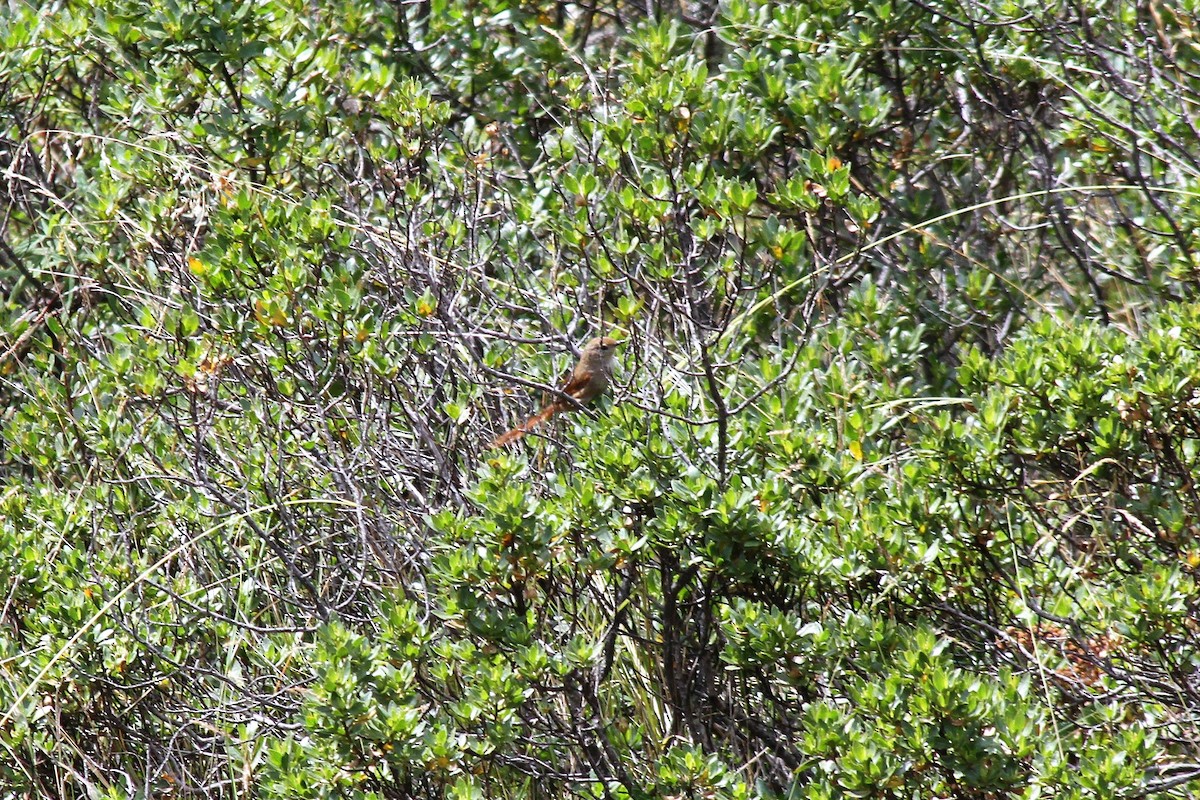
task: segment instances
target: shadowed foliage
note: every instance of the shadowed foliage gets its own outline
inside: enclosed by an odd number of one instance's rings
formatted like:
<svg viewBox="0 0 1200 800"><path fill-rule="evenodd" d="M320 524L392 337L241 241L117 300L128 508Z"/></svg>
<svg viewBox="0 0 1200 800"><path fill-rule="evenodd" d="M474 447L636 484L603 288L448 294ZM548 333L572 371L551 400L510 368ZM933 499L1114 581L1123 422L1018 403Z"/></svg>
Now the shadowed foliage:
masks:
<svg viewBox="0 0 1200 800"><path fill-rule="evenodd" d="M0 8L0 558L0 788L8 797L351 798L1188 798L1200 792L1200 308L1194 296L1200 271L1200 27L1195 0L840 0L556 3L501 0L12 1ZM498 450L486 445L540 408L593 335L623 340L608 395Z"/></svg>

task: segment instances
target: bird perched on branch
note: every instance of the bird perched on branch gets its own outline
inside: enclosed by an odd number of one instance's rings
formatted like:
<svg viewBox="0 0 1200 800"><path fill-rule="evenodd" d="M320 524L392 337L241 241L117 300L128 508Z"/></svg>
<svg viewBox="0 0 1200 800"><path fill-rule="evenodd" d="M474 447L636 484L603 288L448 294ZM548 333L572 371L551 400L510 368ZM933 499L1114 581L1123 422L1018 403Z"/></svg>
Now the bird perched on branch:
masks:
<svg viewBox="0 0 1200 800"><path fill-rule="evenodd" d="M496 438L489 446L494 448L508 444L519 439L560 412L572 410L580 404L587 403L604 392L612 376L615 352L618 342L609 337L598 337L591 340L584 346L579 360L559 392L559 396L552 400L536 414L520 425Z"/></svg>

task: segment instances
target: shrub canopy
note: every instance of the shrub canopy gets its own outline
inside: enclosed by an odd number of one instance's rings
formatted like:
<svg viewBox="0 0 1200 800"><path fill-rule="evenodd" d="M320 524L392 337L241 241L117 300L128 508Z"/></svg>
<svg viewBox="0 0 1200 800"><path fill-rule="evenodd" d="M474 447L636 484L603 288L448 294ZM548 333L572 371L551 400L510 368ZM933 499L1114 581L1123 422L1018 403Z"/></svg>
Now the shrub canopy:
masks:
<svg viewBox="0 0 1200 800"><path fill-rule="evenodd" d="M550 3L543 0L254 0L11 0L0 13L0 586L0 788L11 797L378 798L978 798L1189 797L1200 794L1200 302L1200 47L1196 0L840 0ZM623 339L617 379L608 396L500 450L486 444L528 416L592 335Z"/></svg>

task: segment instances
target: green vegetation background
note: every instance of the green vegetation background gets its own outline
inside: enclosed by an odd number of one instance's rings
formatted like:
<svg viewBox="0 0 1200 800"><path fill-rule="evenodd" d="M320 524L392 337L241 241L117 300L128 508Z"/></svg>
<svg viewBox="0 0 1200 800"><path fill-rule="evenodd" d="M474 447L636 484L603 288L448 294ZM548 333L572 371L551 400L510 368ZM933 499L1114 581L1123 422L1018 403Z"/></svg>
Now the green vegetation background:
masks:
<svg viewBox="0 0 1200 800"><path fill-rule="evenodd" d="M5 798L1182 798L1200 795L1200 304L1200 27L1196 0L596 0L592 5L529 0L50 0L0 5L0 789ZM599 403L499 452L485 445L532 410L589 336L622 338L618 385Z"/></svg>

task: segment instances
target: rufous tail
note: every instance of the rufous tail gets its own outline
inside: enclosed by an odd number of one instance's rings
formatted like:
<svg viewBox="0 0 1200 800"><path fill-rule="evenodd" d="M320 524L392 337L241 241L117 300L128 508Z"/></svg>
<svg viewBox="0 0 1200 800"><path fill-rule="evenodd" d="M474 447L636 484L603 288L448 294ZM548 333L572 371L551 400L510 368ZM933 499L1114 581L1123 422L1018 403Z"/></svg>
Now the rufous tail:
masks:
<svg viewBox="0 0 1200 800"><path fill-rule="evenodd" d="M552 403L520 425L498 437L490 443L489 448L501 447L519 439L554 416L561 409L557 403Z"/></svg>

